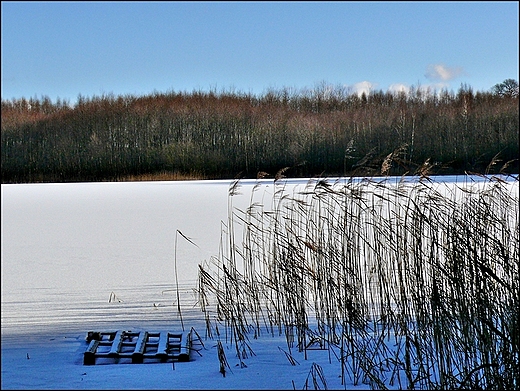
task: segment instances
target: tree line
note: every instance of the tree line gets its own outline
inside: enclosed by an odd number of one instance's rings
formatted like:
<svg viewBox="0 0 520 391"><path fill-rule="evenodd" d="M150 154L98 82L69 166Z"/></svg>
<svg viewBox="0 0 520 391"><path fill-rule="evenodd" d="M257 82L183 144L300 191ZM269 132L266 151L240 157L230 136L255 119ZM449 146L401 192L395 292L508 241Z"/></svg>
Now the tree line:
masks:
<svg viewBox="0 0 520 391"><path fill-rule="evenodd" d="M1 102L1 167L2 183L91 181L118 181L132 176L173 172L211 179L269 177L284 175L294 177L357 175L448 174L468 172L489 173L518 173L519 139L518 82L509 79L487 91L474 92L468 85L461 85L457 92L445 90L437 92L414 86L410 91L397 93L377 91L359 95L344 87L332 87L322 82L311 89L272 89L259 96L237 92L166 92L141 96L109 94L91 98L80 96L73 106L64 101L52 102L48 97L5 100Z"/></svg>

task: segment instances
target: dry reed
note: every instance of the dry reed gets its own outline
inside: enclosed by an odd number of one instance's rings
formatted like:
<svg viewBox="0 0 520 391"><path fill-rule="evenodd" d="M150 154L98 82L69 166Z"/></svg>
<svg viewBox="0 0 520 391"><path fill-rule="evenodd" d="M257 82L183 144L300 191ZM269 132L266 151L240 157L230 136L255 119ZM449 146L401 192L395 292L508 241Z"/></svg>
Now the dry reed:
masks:
<svg viewBox="0 0 520 391"><path fill-rule="evenodd" d="M324 179L310 181L303 191L290 195L283 180L275 180L270 209L253 199L259 186L253 188L250 207L246 211L234 210L232 200L240 185L235 181L230 189L229 218L225 227L227 236L218 258L200 268L198 289L201 309L205 314L208 337L222 324L226 330L226 341L233 343L241 363L252 351L248 343L248 335L274 334L285 335L289 352L284 352L291 362L294 347L307 358L313 348L328 349L330 359L339 362L343 383L368 384L373 388L430 389L513 389L519 386L519 311L519 211L518 192L500 178L486 177L474 182L469 179L453 188L430 181L426 171L417 182L358 180L330 183ZM313 387L327 387L319 367L313 367ZM243 228L242 248L235 241L235 226L238 222Z"/></svg>

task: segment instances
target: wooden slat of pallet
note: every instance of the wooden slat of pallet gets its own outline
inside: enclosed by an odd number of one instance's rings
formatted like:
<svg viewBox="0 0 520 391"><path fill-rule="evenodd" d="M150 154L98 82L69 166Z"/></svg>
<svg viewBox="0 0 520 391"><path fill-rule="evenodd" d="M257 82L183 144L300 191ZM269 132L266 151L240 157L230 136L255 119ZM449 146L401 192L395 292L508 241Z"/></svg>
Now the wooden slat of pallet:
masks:
<svg viewBox="0 0 520 391"><path fill-rule="evenodd" d="M191 333L186 333L188 334L181 334L180 337L180 346L179 350L178 359L180 361L185 362L189 361L189 358L191 346Z"/></svg>
<svg viewBox="0 0 520 391"><path fill-rule="evenodd" d="M99 345L100 341L96 340L91 340L87 349L84 354L84 365L93 365L95 364L96 352Z"/></svg>
<svg viewBox="0 0 520 391"><path fill-rule="evenodd" d="M141 332L138 337L133 354L132 355L132 363L143 363L145 348L146 350L146 343L148 339L148 333L146 332Z"/></svg>
<svg viewBox="0 0 520 391"><path fill-rule="evenodd" d="M108 354L108 357L118 357L121 349L125 332L123 331L118 331L114 337L113 341L112 342L112 346Z"/></svg>
<svg viewBox="0 0 520 391"><path fill-rule="evenodd" d="M156 356L162 359L166 359L168 356L168 351L169 333L167 332L161 332L159 336L159 341Z"/></svg>
<svg viewBox="0 0 520 391"><path fill-rule="evenodd" d="M173 351L179 351L180 349L181 344L182 334L173 333L169 333L168 340L168 345L170 354Z"/></svg>

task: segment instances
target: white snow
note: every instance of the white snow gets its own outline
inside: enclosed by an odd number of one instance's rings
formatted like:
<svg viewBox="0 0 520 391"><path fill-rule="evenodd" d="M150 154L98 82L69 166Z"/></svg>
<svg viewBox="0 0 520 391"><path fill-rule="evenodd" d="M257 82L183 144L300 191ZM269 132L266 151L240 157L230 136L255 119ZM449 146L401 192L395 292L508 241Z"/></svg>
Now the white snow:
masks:
<svg viewBox="0 0 520 391"><path fill-rule="evenodd" d="M254 354L243 360L247 367L241 367L233 345L220 335L230 367L225 377L221 374L216 345L218 338L206 339L204 323L193 292L199 264L218 254L223 226L228 217L228 193L230 181L190 181L182 182L93 183L1 185L2 230L1 389L295 389L316 388L310 375L314 363L322 368L328 389L370 389L369 385L348 376L343 385L337 358L326 350L309 350L307 359L295 349L290 352L298 364L292 365L286 356L287 346L285 336L265 334L250 341ZM196 352L192 353L190 362L163 363L83 365L83 353L87 347L86 332L113 330L182 331L182 326L176 308L174 259L177 260L183 319L186 331L194 328L202 338L203 347L195 338ZM247 208L251 187L258 181L244 181L241 188L243 195L233 197L233 207ZM261 181L266 195L273 192L273 181ZM197 246L179 238L175 249L177 229L191 239ZM306 181L293 181L297 185Z"/></svg>

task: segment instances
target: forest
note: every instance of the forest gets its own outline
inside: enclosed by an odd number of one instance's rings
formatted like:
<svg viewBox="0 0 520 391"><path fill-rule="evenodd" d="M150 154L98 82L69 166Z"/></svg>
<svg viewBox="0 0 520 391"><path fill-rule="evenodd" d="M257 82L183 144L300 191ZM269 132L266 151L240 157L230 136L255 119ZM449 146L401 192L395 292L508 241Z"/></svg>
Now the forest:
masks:
<svg viewBox="0 0 520 391"><path fill-rule="evenodd" d="M209 179L343 176L428 175L475 173L488 174L519 172L519 112L518 81L508 79L487 91L475 91L463 83L456 92L445 90L438 92L414 86L406 93L375 91L359 95L348 88L321 83L310 89L270 89L260 96L232 91L155 92L144 96L106 94L92 97L79 96L75 105L59 99L53 103L49 97L1 100L1 183L69 182L171 179Z"/></svg>

